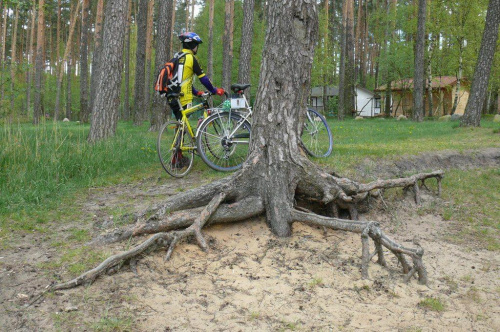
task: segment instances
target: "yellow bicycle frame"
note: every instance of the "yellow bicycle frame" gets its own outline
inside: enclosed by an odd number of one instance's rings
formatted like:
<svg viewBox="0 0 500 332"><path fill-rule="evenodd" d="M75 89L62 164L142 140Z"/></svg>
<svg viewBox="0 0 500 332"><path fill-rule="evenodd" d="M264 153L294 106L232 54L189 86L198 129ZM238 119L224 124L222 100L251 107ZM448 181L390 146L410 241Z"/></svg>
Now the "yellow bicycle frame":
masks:
<svg viewBox="0 0 500 332"><path fill-rule="evenodd" d="M178 138L180 132L183 136L187 128L188 133L194 140L195 134L189 122L188 116L193 113L199 110L204 108L204 103L199 104L181 111L182 116L180 122L182 127L177 132L172 143L172 150L174 147L174 145ZM183 140L181 140L181 145L180 147L181 151L189 151L197 148L195 146L189 147L183 147ZM203 115L205 119L207 115L206 109Z"/></svg>

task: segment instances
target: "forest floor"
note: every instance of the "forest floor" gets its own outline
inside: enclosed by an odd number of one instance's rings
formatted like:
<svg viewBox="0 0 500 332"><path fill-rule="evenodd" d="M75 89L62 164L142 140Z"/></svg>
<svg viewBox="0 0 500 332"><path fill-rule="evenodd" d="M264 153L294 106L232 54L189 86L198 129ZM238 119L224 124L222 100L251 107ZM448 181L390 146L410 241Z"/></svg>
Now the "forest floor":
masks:
<svg viewBox="0 0 500 332"><path fill-rule="evenodd" d="M174 180L166 177L145 179L139 183L91 189L85 197L74 205L76 219L72 224L54 222L49 234L28 233L0 251L0 331L195 331L339 331L370 330L427 331L436 330L459 331L500 331L500 256L497 251L485 250L480 238L457 239L462 223L446 219L437 212L450 203L435 195L435 186L422 194L422 206L417 207L411 196L396 190L383 201L376 202L369 213L361 215L361 219L380 221L383 230L400 243L411 246L415 235L425 250L424 261L428 272L429 284L422 287L415 279L406 285L395 259L388 254L389 268L382 268L373 262L369 267L370 280L360 279L361 245L360 235L295 224L291 238L282 239L273 237L262 217L235 224L210 226L204 229L211 250L204 254L195 243L184 243L177 247L170 261L164 262L165 251L156 251L145 256L138 262L136 275L127 265L114 275L101 277L90 286L49 294L28 307L31 299L54 280L69 280L72 265L70 252L80 251L80 258L104 251L95 261L142 241L144 237L99 248L85 247L74 245L69 248L60 243L84 233L89 241L103 231L131 220L127 212L138 212L187 188L195 187L208 181L200 178L200 173L194 172L184 179ZM433 167L500 168L500 149L492 149L493 158L487 160L449 152L454 162L447 166L443 153L409 158L397 164L388 161L384 167L373 167L373 161L368 160L355 171L363 174L363 178L386 176L396 171L415 172Z"/></svg>

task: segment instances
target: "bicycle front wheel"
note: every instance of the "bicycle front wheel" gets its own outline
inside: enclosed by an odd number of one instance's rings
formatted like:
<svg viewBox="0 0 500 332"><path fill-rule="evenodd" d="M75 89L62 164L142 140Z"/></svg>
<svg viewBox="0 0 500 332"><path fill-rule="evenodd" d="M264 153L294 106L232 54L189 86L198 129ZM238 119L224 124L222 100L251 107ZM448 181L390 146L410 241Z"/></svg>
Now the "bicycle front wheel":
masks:
<svg viewBox="0 0 500 332"><path fill-rule="evenodd" d="M195 143L193 138L182 124L181 122L175 121L169 121L160 129L157 141L157 152L161 163L165 171L170 175L174 177L184 177L190 170L194 162Z"/></svg>
<svg viewBox="0 0 500 332"><path fill-rule="evenodd" d="M247 157L251 135L251 125L243 118L236 113L221 112L212 115L204 121L198 131L196 142L199 155L208 166L218 171L234 171L240 168Z"/></svg>
<svg viewBox="0 0 500 332"><path fill-rule="evenodd" d="M308 109L307 112L301 137L301 140L306 151L310 156L317 157L326 157L331 154L333 146L333 139L331 131L324 116L312 109Z"/></svg>

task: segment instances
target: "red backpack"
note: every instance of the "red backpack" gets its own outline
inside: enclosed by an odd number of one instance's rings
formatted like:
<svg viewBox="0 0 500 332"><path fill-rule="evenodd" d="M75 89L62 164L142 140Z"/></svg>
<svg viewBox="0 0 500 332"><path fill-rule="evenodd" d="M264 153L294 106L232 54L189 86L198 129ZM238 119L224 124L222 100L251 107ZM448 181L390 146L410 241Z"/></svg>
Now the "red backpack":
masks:
<svg viewBox="0 0 500 332"><path fill-rule="evenodd" d="M154 88L160 95L166 94L168 91L179 93L182 81L182 74L183 70L179 70L179 59L187 54L185 53L176 53L170 61L166 62L163 68L161 68L156 80Z"/></svg>

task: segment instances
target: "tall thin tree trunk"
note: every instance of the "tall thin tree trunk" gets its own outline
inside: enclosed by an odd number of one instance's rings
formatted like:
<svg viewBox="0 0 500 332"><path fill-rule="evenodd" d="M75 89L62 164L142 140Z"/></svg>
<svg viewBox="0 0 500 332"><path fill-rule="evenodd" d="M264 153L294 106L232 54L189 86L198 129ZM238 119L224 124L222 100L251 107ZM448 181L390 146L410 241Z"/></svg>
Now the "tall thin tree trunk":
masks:
<svg viewBox="0 0 500 332"><path fill-rule="evenodd" d="M33 77L32 72L33 74L34 52L34 47L35 27L37 11L36 6L36 1L33 1L33 5L32 9L30 26L30 39L29 44L28 63L27 75L26 79L27 81L26 98L26 115L30 114L31 104L31 97L32 81Z"/></svg>
<svg viewBox="0 0 500 332"><path fill-rule="evenodd" d="M15 10L15 17L13 25L13 31L11 47L11 62L10 73L11 79L10 94L11 92L10 98L10 102L11 110L14 111L15 89L15 85L16 61L16 54L17 36L17 32L19 16L19 3Z"/></svg>
<svg viewBox="0 0 500 332"><path fill-rule="evenodd" d="M56 97L54 117L54 121L57 121L60 113L60 98L62 85L63 81L64 71L64 65L67 61L73 44L73 38L76 22L78 15L80 4L78 0L75 11L71 15L69 31L64 54L62 60L61 58L61 63L58 67L57 78Z"/></svg>
<svg viewBox="0 0 500 332"><path fill-rule="evenodd" d="M207 73L209 77L213 77L213 32L214 18L215 0L209 0L209 38L208 47L207 54L208 52L207 59Z"/></svg>
<svg viewBox="0 0 500 332"><path fill-rule="evenodd" d="M134 125L140 125L145 120L146 116L144 101L145 68L146 48L147 18L148 4L147 0L138 0L138 12L136 21L137 29L136 67L135 72L134 99Z"/></svg>
<svg viewBox="0 0 500 332"><path fill-rule="evenodd" d="M428 116L432 118L433 108L433 104L432 83L432 58L436 40L436 37L433 35L431 38L430 36L429 45L427 69L427 85L428 107Z"/></svg>
<svg viewBox="0 0 500 332"><path fill-rule="evenodd" d="M44 65L44 8L45 0L39 0L38 13L37 43L37 50L35 70L35 85L34 108L34 114L33 123L38 124L42 115L42 76L44 68L43 63Z"/></svg>
<svg viewBox="0 0 500 332"><path fill-rule="evenodd" d="M2 39L2 44L0 58L0 96L3 101L4 98L4 94L5 94L3 73L5 68L5 63L6 41L6 35L8 19L8 10L7 5L6 3L3 12L3 27L2 36L1 41Z"/></svg>
<svg viewBox="0 0 500 332"><path fill-rule="evenodd" d="M83 0L82 9L81 39L80 42L80 111L80 120L85 123L89 122L90 113L89 100L89 83L88 76L89 72L88 67L88 53L89 45L88 39L90 23L89 13L90 7L90 0Z"/></svg>
<svg viewBox="0 0 500 332"><path fill-rule="evenodd" d="M339 120L343 120L346 114L351 114L355 109L354 96L355 98L355 75L354 48L355 41L354 38L354 5L353 0L346 0L344 3L343 14L344 12L343 23L343 34L344 38L342 42L343 52L344 56L341 55L341 76L342 84L339 84L339 114L338 116Z"/></svg>
<svg viewBox="0 0 500 332"><path fill-rule="evenodd" d="M175 52L173 45L174 37L173 39L173 34L174 30L173 27L175 26L176 18L176 0L173 0L172 3L173 9L171 15L171 27L170 36L169 41L170 39L170 44L166 46L168 46L168 59L171 59L173 56Z"/></svg>
<svg viewBox="0 0 500 332"><path fill-rule="evenodd" d="M170 0L163 1L158 1L157 9L158 13L157 18L157 32L155 56L155 73L158 73L165 63L170 59L169 48L171 44L173 25L172 17L173 18L172 12L175 12L174 1ZM152 101L152 111L150 131L158 131L160 127L167 119L167 114L166 110L167 108L165 99L158 94L154 94Z"/></svg>
<svg viewBox="0 0 500 332"><path fill-rule="evenodd" d="M153 26L154 6L155 0L149 0L148 9L147 27L146 40L146 58L145 65L146 63L145 72L145 78L144 101L144 106L146 114L149 115L150 108L150 98L152 89L151 88L151 66L152 46L153 30Z"/></svg>
<svg viewBox="0 0 500 332"><path fill-rule="evenodd" d="M463 46L462 41L460 41L459 52L459 66L457 75L457 79L454 98L451 114L455 114L458 104L459 95L460 91L462 75L463 67Z"/></svg>
<svg viewBox="0 0 500 332"><path fill-rule="evenodd" d="M127 16L126 31L124 51L125 55L124 56L125 60L124 73L124 84L125 84L123 100L123 119L127 121L130 120L130 110L131 112L130 103L130 40L131 24L132 4L132 0L128 0L128 11Z"/></svg>
<svg viewBox="0 0 500 332"><path fill-rule="evenodd" d="M225 0L225 19L223 41L223 65L222 82L222 86L225 90L229 90L231 84L232 70L232 43L233 33L232 29L233 25L232 22L231 9L233 0Z"/></svg>
<svg viewBox="0 0 500 332"><path fill-rule="evenodd" d="M246 84L250 82L250 72L252 49L253 26L254 4L254 0L245 0L244 4L243 13L242 33L240 51L239 67L238 78L238 83ZM245 93L248 100L250 97L250 92L248 88Z"/></svg>
<svg viewBox="0 0 500 332"><path fill-rule="evenodd" d="M104 18L104 0L98 0L97 5L96 12L95 29L94 36L95 34L94 43L94 49L92 61L92 70L90 90L90 108L92 109L93 102L95 98L96 89L97 81L97 73L101 70L100 68L102 60L100 57L102 46L102 30Z"/></svg>
<svg viewBox="0 0 500 332"><path fill-rule="evenodd" d="M121 82L123 66L123 54L125 31L127 15L127 0L107 0L105 15L106 19L104 24L102 57L107 61L106 71L99 71L97 91L92 114L92 118L88 140L90 142L95 142L115 135L118 118L118 110L120 102L120 89L115 88L121 86Z"/></svg>
<svg viewBox="0 0 500 332"><path fill-rule="evenodd" d="M190 29L191 31L194 30L194 26L195 12L195 0L191 0L191 6L190 25Z"/></svg>
<svg viewBox="0 0 500 332"><path fill-rule="evenodd" d="M418 5L418 14L417 33L415 49L414 68L414 77L413 81L414 85L413 98L413 120L419 122L423 121L425 108L424 103L425 70L424 60L425 50L425 32L426 10L426 0L419 0Z"/></svg>
<svg viewBox="0 0 500 332"><path fill-rule="evenodd" d="M66 104L66 113L65 117L70 120L72 119L72 70L73 62L72 60L73 56L70 52L67 64L67 73Z"/></svg>
<svg viewBox="0 0 500 332"><path fill-rule="evenodd" d="M485 25L480 49L476 65L470 94L466 108L460 124L462 126L471 126L480 127L481 112L486 94L492 65L496 48L496 44L498 37L498 33L500 21L500 0L490 0L488 6Z"/></svg>
<svg viewBox="0 0 500 332"><path fill-rule="evenodd" d="M185 0L185 27L186 31L189 31L189 19L190 15L189 12L190 0Z"/></svg>

